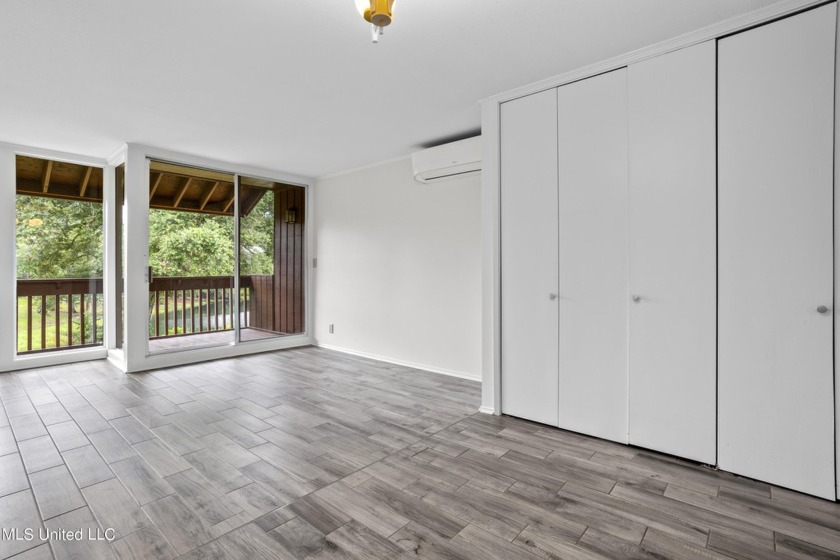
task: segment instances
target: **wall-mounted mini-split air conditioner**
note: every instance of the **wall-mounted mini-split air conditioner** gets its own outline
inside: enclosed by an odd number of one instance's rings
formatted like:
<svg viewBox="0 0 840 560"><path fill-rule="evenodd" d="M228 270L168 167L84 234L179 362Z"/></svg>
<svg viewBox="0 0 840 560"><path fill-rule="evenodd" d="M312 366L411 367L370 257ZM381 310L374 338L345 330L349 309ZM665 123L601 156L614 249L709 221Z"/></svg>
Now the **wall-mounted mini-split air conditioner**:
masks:
<svg viewBox="0 0 840 560"><path fill-rule="evenodd" d="M425 184L472 175L480 172L482 167L481 156L482 145L480 135L470 138L434 147L412 154L413 171L415 180Z"/></svg>

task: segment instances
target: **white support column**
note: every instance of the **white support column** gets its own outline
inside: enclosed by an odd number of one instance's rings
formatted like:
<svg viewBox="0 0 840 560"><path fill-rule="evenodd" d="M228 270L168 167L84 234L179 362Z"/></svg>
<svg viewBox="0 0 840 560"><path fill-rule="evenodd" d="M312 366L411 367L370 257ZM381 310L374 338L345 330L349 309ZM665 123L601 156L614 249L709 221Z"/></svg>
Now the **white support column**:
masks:
<svg viewBox="0 0 840 560"><path fill-rule="evenodd" d="M148 201L148 164L144 151L132 145L128 145L126 155L125 178L125 249L126 253L125 288L125 309L124 352L127 371L136 371L143 368L147 351L148 307L148 285L146 275L148 267L149 210Z"/></svg>
<svg viewBox="0 0 840 560"><path fill-rule="evenodd" d="M483 154L481 198L482 210L482 395L480 412L491 414L501 414L501 373L500 369L501 347L501 329L500 312L501 302L500 279L500 174L499 163L500 119L498 102L492 100L482 103L482 136Z"/></svg>
<svg viewBox="0 0 840 560"><path fill-rule="evenodd" d="M15 239L16 233L16 206L15 202L16 182L16 158L14 150L9 147L0 145L0 294L4 294L0 299L0 372L14 369L17 336Z"/></svg>

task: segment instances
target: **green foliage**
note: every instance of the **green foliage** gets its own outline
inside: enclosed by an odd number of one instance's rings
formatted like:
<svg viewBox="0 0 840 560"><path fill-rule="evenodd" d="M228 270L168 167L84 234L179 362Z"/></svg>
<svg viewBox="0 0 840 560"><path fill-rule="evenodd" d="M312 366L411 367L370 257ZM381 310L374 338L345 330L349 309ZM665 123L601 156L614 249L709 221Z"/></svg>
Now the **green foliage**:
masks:
<svg viewBox="0 0 840 560"><path fill-rule="evenodd" d="M233 217L154 209L150 213L150 263L156 276L214 276L233 275L234 257L233 230Z"/></svg>
<svg viewBox="0 0 840 560"><path fill-rule="evenodd" d="M102 204L97 203L66 200L34 196L18 195L16 204L17 210L17 274L20 279L78 278L101 277L103 254Z"/></svg>
<svg viewBox="0 0 840 560"><path fill-rule="evenodd" d="M17 271L19 279L84 278L102 276L103 248L103 226L102 205L98 203L66 200L36 196L18 195L17 200ZM150 265L157 276L232 276L234 265L233 217L154 209L150 213ZM241 218L241 274L273 274L274 246L274 192L268 191L248 215Z"/></svg>
<svg viewBox="0 0 840 560"><path fill-rule="evenodd" d="M242 275L273 275L274 263L274 191L267 191L250 213L240 219L240 267Z"/></svg>

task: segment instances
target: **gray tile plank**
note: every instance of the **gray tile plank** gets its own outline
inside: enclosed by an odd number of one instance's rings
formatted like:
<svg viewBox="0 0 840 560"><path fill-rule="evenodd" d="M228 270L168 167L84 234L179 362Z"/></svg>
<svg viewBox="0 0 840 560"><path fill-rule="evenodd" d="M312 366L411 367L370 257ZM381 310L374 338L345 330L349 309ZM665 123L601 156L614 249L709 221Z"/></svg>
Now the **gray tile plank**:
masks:
<svg viewBox="0 0 840 560"><path fill-rule="evenodd" d="M19 442L37 437L43 436L48 434L47 430L37 413L33 413L19 416L10 417L10 423L14 433L15 439Z"/></svg>
<svg viewBox="0 0 840 560"><path fill-rule="evenodd" d="M295 518L269 532L268 535L277 542L281 548L295 558L308 558L313 557L318 558L351 559L352 557L337 544L327 539L325 535L300 518Z"/></svg>
<svg viewBox="0 0 840 560"><path fill-rule="evenodd" d="M134 450L116 430L112 429L108 429L94 433L88 435L89 439L103 458L109 464L124 460L137 455Z"/></svg>
<svg viewBox="0 0 840 560"><path fill-rule="evenodd" d="M336 530L346 523L353 520L339 508L313 494L303 497L287 507L288 511L306 521L323 534L328 534Z"/></svg>
<svg viewBox="0 0 840 560"><path fill-rule="evenodd" d="M115 477L113 472L101 457L93 445L86 445L86 446L66 451L62 454L64 460L75 480L77 485L81 488L107 480Z"/></svg>
<svg viewBox="0 0 840 560"><path fill-rule="evenodd" d="M225 535L217 541L224 557L237 560L252 560L256 558L268 560L295 560L299 558L278 546L276 541L253 524L248 524Z"/></svg>
<svg viewBox="0 0 840 560"><path fill-rule="evenodd" d="M134 499L116 477L87 487L82 490L84 497L101 527L113 528L115 532L114 538L121 539L151 524L148 518Z"/></svg>
<svg viewBox="0 0 840 560"><path fill-rule="evenodd" d="M227 495L243 509L243 510L254 518L287 504L276 498L259 484L255 482L229 492Z"/></svg>
<svg viewBox="0 0 840 560"><path fill-rule="evenodd" d="M68 409L69 413L86 435L89 435L101 431L111 429L111 425L89 404L85 404L84 406L73 409Z"/></svg>
<svg viewBox="0 0 840 560"><path fill-rule="evenodd" d="M172 546L178 554L185 554L198 547L212 540L213 536L195 513L188 507L184 503L178 495L170 495L144 505L143 509L158 529Z"/></svg>
<svg viewBox="0 0 840 560"><path fill-rule="evenodd" d="M579 546L576 539L572 539L561 533L529 525L516 537L513 543L534 554L546 558L573 558L577 560L609 560L610 556Z"/></svg>
<svg viewBox="0 0 840 560"><path fill-rule="evenodd" d="M110 467L139 504L144 505L174 493L174 489L161 477L138 455L125 460L113 463Z"/></svg>
<svg viewBox="0 0 840 560"><path fill-rule="evenodd" d="M184 456L188 462L223 493L227 493L253 482L251 479L244 475L240 471L224 462L211 452L207 450L201 450Z"/></svg>
<svg viewBox="0 0 840 560"><path fill-rule="evenodd" d="M654 529L649 529L641 545L644 550L663 557L675 560L692 559L717 560L730 560L727 556L703 547L683 541L668 534Z"/></svg>
<svg viewBox="0 0 840 560"><path fill-rule="evenodd" d="M419 524L445 538L451 538L464 529L467 523L453 515L437 510L423 501L375 479L372 479L357 486L353 491L368 497L408 519L415 523Z"/></svg>
<svg viewBox="0 0 840 560"><path fill-rule="evenodd" d="M49 432L57 448L61 452L90 444L88 439L74 421L68 421L66 422L58 423L48 426Z"/></svg>
<svg viewBox="0 0 840 560"><path fill-rule="evenodd" d="M589 527L578 542L579 545L610 558L624 558L636 560L662 560L662 557L653 553L647 551L642 548L639 543L627 541L608 533Z"/></svg>
<svg viewBox="0 0 840 560"><path fill-rule="evenodd" d="M259 483L276 498L286 503L292 502L297 498L317 490L319 486L299 479L288 473L277 468L263 460L243 466L240 470L250 479Z"/></svg>
<svg viewBox="0 0 840 560"><path fill-rule="evenodd" d="M17 453L18 449L14 434L10 425L5 427L0 427L0 456L6 455L12 453Z"/></svg>
<svg viewBox="0 0 840 560"><path fill-rule="evenodd" d="M110 421L110 423L129 444L135 444L144 441L154 439L156 435L132 415L117 418Z"/></svg>
<svg viewBox="0 0 840 560"><path fill-rule="evenodd" d="M836 560L840 558L840 554L834 551L812 544L808 542L785 535L781 533L776 533L776 551L785 556L805 560L812 559L827 560L829 559Z"/></svg>
<svg viewBox="0 0 840 560"><path fill-rule="evenodd" d="M29 488L29 480L21 458L19 454L16 453L0 457L0 496L4 496L10 494Z"/></svg>
<svg viewBox="0 0 840 560"><path fill-rule="evenodd" d="M87 538L87 534L104 536L105 529L97 523L89 508L83 507L46 521L46 528L51 531L74 531L83 530L84 539L78 540L71 540L58 538L50 540L50 545L53 549L56 560L77 560L81 559L90 560L110 560L116 558L109 543L104 540L95 540Z"/></svg>
<svg viewBox="0 0 840 560"><path fill-rule="evenodd" d="M63 464L62 458L51 439L48 435L24 441L19 443L20 453L23 459L27 472L32 473Z"/></svg>
<svg viewBox="0 0 840 560"><path fill-rule="evenodd" d="M206 521L207 525L212 526L222 522L242 512L242 508L233 500L218 490L204 477L195 468L172 475L166 479L185 503Z"/></svg>
<svg viewBox="0 0 840 560"><path fill-rule="evenodd" d="M48 543L44 543L13 557L14 560L55 560L49 544Z"/></svg>
<svg viewBox="0 0 840 560"><path fill-rule="evenodd" d="M349 487L338 481L318 491L314 494L321 499L334 505L342 510L347 515L366 526L373 531L386 538L402 527L408 524L411 520L374 500L355 492L355 489Z"/></svg>
<svg viewBox="0 0 840 560"><path fill-rule="evenodd" d="M44 520L63 514L86 505L84 498L76 485L69 471L65 465L61 465L41 471L30 475L30 481L41 515Z"/></svg>
<svg viewBox="0 0 840 560"><path fill-rule="evenodd" d="M177 557L177 554L155 526L148 526L138 531L111 543L113 549L117 557L121 560L171 560Z"/></svg>
<svg viewBox="0 0 840 560"><path fill-rule="evenodd" d="M206 446L201 438L197 439L189 435L181 428L175 424L167 424L156 427L151 430L155 435L172 449L180 455L183 455L204 449Z"/></svg>
<svg viewBox="0 0 840 560"><path fill-rule="evenodd" d="M757 549L755 545L747 541L736 538L731 536L718 533L713 530L710 533L707 548L737 560L752 560L757 557L768 560L777 560L788 559L797 555L793 554L782 554L783 546L776 545L777 550L767 549ZM840 556L835 555L834 558L840 558ZM807 558L812 558L812 556L807 556Z"/></svg>
<svg viewBox="0 0 840 560"><path fill-rule="evenodd" d="M383 558L396 559L410 557L405 551L390 541L369 530L358 522L351 520L327 535L329 541L334 543L347 552L354 558L369 560L375 560Z"/></svg>
<svg viewBox="0 0 840 560"><path fill-rule="evenodd" d="M173 474L192 468L190 464L175 453L157 439L153 439L138 443L133 445L134 448L159 475L164 478Z"/></svg>
<svg viewBox="0 0 840 560"><path fill-rule="evenodd" d="M262 460L260 458L241 446L237 444L221 433L213 433L195 440L202 444L220 458L229 464L237 468Z"/></svg>
<svg viewBox="0 0 840 560"><path fill-rule="evenodd" d="M38 536L43 524L31 491L27 489L19 492L0 497L0 527L15 532L15 538L9 539L0 539L0 557L6 558L42 544ZM32 539L26 540L26 530L31 531Z"/></svg>

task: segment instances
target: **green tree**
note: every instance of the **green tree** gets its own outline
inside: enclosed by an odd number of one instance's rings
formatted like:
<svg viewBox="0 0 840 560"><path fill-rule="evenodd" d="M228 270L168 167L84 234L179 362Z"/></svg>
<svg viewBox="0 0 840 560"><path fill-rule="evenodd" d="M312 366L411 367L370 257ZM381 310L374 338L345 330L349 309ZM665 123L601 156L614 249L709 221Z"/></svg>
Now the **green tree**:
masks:
<svg viewBox="0 0 840 560"><path fill-rule="evenodd" d="M272 275L274 268L274 191L267 191L247 216L243 216L240 221L240 267L242 275Z"/></svg>
<svg viewBox="0 0 840 560"><path fill-rule="evenodd" d="M180 211L158 210L150 210L150 263L155 274L161 276L215 276L232 275L234 262L233 217L211 215Z"/></svg>
<svg viewBox="0 0 840 560"><path fill-rule="evenodd" d="M17 276L21 279L78 278L101 277L103 254L103 225L102 204L93 202L76 201L18 194L16 204Z"/></svg>

